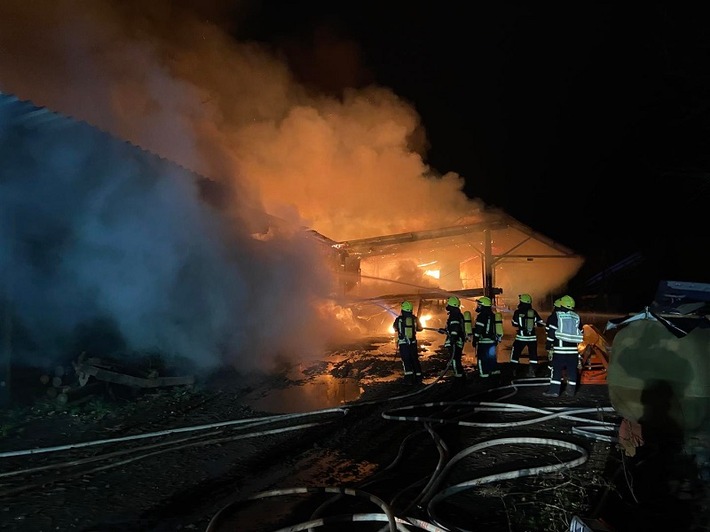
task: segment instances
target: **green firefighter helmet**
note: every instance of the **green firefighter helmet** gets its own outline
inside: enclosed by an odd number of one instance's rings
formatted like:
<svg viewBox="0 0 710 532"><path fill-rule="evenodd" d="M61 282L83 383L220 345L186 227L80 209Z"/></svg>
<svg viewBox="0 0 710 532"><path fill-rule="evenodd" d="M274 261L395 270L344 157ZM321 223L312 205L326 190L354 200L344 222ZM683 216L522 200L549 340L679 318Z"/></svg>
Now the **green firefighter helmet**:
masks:
<svg viewBox="0 0 710 532"><path fill-rule="evenodd" d="M403 301L401 304L401 309L402 311L411 312L413 311L413 304L409 301Z"/></svg>
<svg viewBox="0 0 710 532"><path fill-rule="evenodd" d="M553 304L554 308L558 309L559 308L561 307L561 298L557 298L559 299L554 300Z"/></svg>
<svg viewBox="0 0 710 532"><path fill-rule="evenodd" d="M520 294L519 297L520 302L525 303L532 304L532 297L528 294Z"/></svg>
<svg viewBox="0 0 710 532"><path fill-rule="evenodd" d="M447 302L447 306L456 307L456 308L460 308L460 300L457 296L452 296L448 298Z"/></svg>
<svg viewBox="0 0 710 532"><path fill-rule="evenodd" d="M491 307L492 303L492 302L490 298L486 296L482 296L476 300L479 305L485 307Z"/></svg>
<svg viewBox="0 0 710 532"><path fill-rule="evenodd" d="M561 297L559 301L559 303L560 307L569 310L574 310L575 306L575 302L573 298L568 295L564 295L566 296Z"/></svg>

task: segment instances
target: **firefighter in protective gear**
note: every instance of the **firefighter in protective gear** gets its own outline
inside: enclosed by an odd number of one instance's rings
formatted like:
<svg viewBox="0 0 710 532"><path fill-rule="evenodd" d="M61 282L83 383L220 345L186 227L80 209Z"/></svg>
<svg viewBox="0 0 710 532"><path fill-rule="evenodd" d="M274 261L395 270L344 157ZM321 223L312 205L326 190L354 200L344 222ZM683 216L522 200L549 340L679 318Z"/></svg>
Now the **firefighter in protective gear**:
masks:
<svg viewBox="0 0 710 532"><path fill-rule="evenodd" d="M544 327L545 323L539 314L532 306L532 297L528 294L521 294L519 297L519 303L512 317L512 324L516 332L512 348L510 362L516 366L520 364L520 356L527 347L528 363L528 368L527 377L535 377L535 369L539 363L537 351L537 338L536 327Z"/></svg>
<svg viewBox="0 0 710 532"><path fill-rule="evenodd" d="M484 296L477 299L477 316L474 326L473 341L473 345L476 351L477 364L480 377L485 378L500 375L500 370L497 358L497 346L502 338L502 332L497 330L496 325L496 317L492 309L492 302L489 297Z"/></svg>
<svg viewBox="0 0 710 532"><path fill-rule="evenodd" d="M566 372L566 382L565 395L574 396L579 376L579 362L581 358L578 347L584 338L583 331L583 325L580 317L575 311L575 301L571 296L565 295L558 300L559 310L552 312L547 322L548 330L547 342L551 345L552 353L552 373L548 389L543 395L558 397L561 391L563 373Z"/></svg>
<svg viewBox="0 0 710 532"><path fill-rule="evenodd" d="M447 300L446 310L448 314L445 328L438 331L446 334L446 339L444 345L448 348L451 360L453 375L454 373L453 385L455 389L462 389L465 385L465 373L462 362L462 357L465 340L465 321L464 316L460 308L460 301L458 297L452 296Z"/></svg>
<svg viewBox="0 0 710 532"><path fill-rule="evenodd" d="M552 339L550 336L550 321L555 313L560 310L560 300L559 298L554 301L553 305L553 309L550 315L547 319L545 324L546 336L546 341L545 348L548 353L548 359L551 358L550 353L552 349Z"/></svg>
<svg viewBox="0 0 710 532"><path fill-rule="evenodd" d="M447 306L455 307L460 309L460 300L457 296L452 296L448 298L447 302Z"/></svg>
<svg viewBox="0 0 710 532"><path fill-rule="evenodd" d="M418 317L413 314L413 307L412 303L408 301L401 302L401 314L393 321L393 329L397 332L398 351L403 365L404 379L404 383L408 385L420 384L423 380L422 368L420 364L417 338L416 334L424 329L423 328Z"/></svg>

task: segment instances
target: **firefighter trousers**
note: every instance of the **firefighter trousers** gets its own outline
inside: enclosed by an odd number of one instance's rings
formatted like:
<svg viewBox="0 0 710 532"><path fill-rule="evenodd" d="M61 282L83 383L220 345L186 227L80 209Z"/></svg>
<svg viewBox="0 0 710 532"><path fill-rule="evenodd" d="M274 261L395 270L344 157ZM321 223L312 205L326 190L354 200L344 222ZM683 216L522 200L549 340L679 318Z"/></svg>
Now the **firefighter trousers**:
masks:
<svg viewBox="0 0 710 532"><path fill-rule="evenodd" d="M486 378L492 375L500 375L500 368L497 359L497 344L481 343L479 342L476 347L476 354L479 373L480 377Z"/></svg>

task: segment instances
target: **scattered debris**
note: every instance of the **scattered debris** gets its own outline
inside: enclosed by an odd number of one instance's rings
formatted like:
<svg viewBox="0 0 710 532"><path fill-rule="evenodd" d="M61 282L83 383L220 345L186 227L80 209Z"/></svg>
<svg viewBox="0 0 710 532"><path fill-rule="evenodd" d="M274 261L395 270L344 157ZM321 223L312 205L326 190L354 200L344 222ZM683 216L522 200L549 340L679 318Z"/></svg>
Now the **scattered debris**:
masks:
<svg viewBox="0 0 710 532"><path fill-rule="evenodd" d="M194 384L194 376L143 378L108 370L89 364L84 363L77 365L77 373L81 382L87 383L88 377L92 376L99 380L116 384L121 384L141 388L151 388L171 386L190 385Z"/></svg>

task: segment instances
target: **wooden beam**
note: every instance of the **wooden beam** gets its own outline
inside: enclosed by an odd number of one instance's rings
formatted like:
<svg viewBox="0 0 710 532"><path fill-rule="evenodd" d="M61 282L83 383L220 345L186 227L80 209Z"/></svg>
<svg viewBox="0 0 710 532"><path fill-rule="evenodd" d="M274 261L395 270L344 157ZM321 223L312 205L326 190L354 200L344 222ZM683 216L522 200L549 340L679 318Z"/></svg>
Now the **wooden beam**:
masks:
<svg viewBox="0 0 710 532"><path fill-rule="evenodd" d="M108 370L85 364L78 364L77 373L92 376L99 380L111 383L119 384L142 388L153 388L171 386L190 385L194 384L194 376L170 377L161 377L150 379L137 377Z"/></svg>

